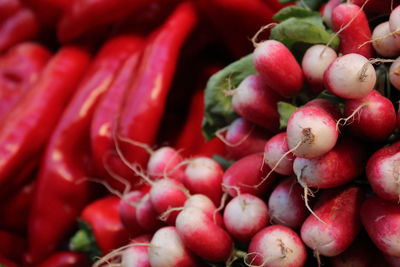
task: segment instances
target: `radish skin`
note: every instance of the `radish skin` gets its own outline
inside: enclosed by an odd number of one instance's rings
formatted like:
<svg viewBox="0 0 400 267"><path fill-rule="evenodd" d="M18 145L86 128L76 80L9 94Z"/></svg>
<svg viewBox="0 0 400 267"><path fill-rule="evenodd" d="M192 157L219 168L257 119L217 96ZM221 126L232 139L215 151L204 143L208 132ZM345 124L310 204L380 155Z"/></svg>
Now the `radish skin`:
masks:
<svg viewBox="0 0 400 267"><path fill-rule="evenodd" d="M139 202L136 208L136 214L135 214L138 225L143 229L148 232L153 232L155 231L164 225L163 222L158 219L159 215L152 205L149 194L145 194Z"/></svg>
<svg viewBox="0 0 400 267"><path fill-rule="evenodd" d="M121 257L121 267L128 267L132 266L139 267L151 267L149 262L148 251L148 245L138 245L138 243L145 244L145 243L150 244L151 239L151 235L143 235L135 238L130 241L130 243L132 246L124 250Z"/></svg>
<svg viewBox="0 0 400 267"><path fill-rule="evenodd" d="M137 206L140 201L144 195L143 191L136 190L127 194L122 197L119 206L119 214L122 223L132 236L136 236L144 232L144 229L142 229L137 220L136 213Z"/></svg>
<svg viewBox="0 0 400 267"><path fill-rule="evenodd" d="M162 147L158 149L151 155L147 165L147 171L149 176L154 180L156 179L167 178L175 179L181 182L183 178L183 167L174 168L184 160L180 155L174 148L170 147Z"/></svg>
<svg viewBox="0 0 400 267"><path fill-rule="evenodd" d="M199 209L201 210L211 219L219 226L224 227L224 224L223 219L220 213L215 211L217 210L217 209L213 202L205 195L200 194L196 194L191 196L185 201L184 208L190 207L194 207Z"/></svg>
<svg viewBox="0 0 400 267"><path fill-rule="evenodd" d="M391 33L390 28L389 21L385 21L387 22L383 22L375 27L372 34L372 38L373 42L372 43L373 47L378 54L383 56L384 57L396 57L400 55L400 46L397 46L395 38L391 35L389 34Z"/></svg>
<svg viewBox="0 0 400 267"><path fill-rule="evenodd" d="M400 57L397 57L395 62L392 63L389 69L389 79L391 83L396 89L400 91ZM400 40L400 37L399 38Z"/></svg>
<svg viewBox="0 0 400 267"><path fill-rule="evenodd" d="M293 164L295 157L292 153L286 154L285 158L282 156L289 151L286 132L282 132L274 136L267 141L264 148L264 158L266 164L277 173L284 175L289 175L293 174Z"/></svg>
<svg viewBox="0 0 400 267"><path fill-rule="evenodd" d="M400 5L399 5L391 11L389 19L390 32L394 32L394 37L397 47L399 47L400 49Z"/></svg>

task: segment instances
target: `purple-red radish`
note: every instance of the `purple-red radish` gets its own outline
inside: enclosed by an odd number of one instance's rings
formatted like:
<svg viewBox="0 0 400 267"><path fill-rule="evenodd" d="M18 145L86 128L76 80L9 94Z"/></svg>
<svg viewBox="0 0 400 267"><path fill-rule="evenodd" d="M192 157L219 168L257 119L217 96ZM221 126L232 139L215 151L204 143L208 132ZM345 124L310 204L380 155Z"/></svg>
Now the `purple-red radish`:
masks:
<svg viewBox="0 0 400 267"><path fill-rule="evenodd" d="M310 159L298 157L294 160L293 169L301 185L304 185L308 187L318 188L322 189L336 187L347 183L354 179L363 172L366 159L366 152L362 144L355 140L345 137L339 141L335 147L320 157Z"/></svg>
<svg viewBox="0 0 400 267"><path fill-rule="evenodd" d="M312 105L310 106L304 106L296 110L289 118L287 128L287 139L289 148L295 156L299 157L312 158L320 156L326 153L334 147L338 138L338 131L336 127L336 122L335 115L331 113L327 110L317 105Z"/></svg>
<svg viewBox="0 0 400 267"><path fill-rule="evenodd" d="M383 200L376 196L372 196L363 202L360 212L362 223L373 243L384 253L394 257L400 257L400 216L400 207L397 203L393 203Z"/></svg>
<svg viewBox="0 0 400 267"><path fill-rule="evenodd" d="M287 227L279 225L274 225L272 226L268 226L256 234L251 240L248 251L248 258L246 261L249 266L266 267L279 267L283 266L298 267L304 266L307 258L307 253L304 244L296 232Z"/></svg>
<svg viewBox="0 0 400 267"><path fill-rule="evenodd" d="M223 216L225 226L229 234L235 239L243 243L248 243L255 234L263 228L269 223L269 219L268 210L267 206L262 199L250 194L241 194L229 201L225 208Z"/></svg>
<svg viewBox="0 0 400 267"><path fill-rule="evenodd" d="M295 156L291 153L287 153L289 150L286 134L286 132L283 132L276 135L269 139L265 145L264 150L264 158L265 162L273 171L282 175L289 175L293 174L293 163Z"/></svg>
<svg viewBox="0 0 400 267"><path fill-rule="evenodd" d="M324 89L324 84L323 77L325 71L328 67L337 57L336 51L327 46L318 44L312 46L308 48L303 57L302 62L302 69L306 80L309 85L314 93L321 93Z"/></svg>
<svg viewBox="0 0 400 267"><path fill-rule="evenodd" d="M143 229L148 232L153 232L155 231L164 225L162 221L159 220L159 214L154 208L151 202L149 194L145 194L139 202L136 208L136 212L135 214L136 220L139 226Z"/></svg>
<svg viewBox="0 0 400 267"><path fill-rule="evenodd" d="M159 229L152 237L148 251L149 260L151 267L192 267L199 266L197 259L193 254L184 244L182 240L179 236L175 227L170 226L168 227L164 227Z"/></svg>
<svg viewBox="0 0 400 267"><path fill-rule="evenodd" d="M389 69L389 79L391 83L396 89L400 91L400 57L397 57L395 62L392 63ZM400 40L400 35L399 38Z"/></svg>
<svg viewBox="0 0 400 267"><path fill-rule="evenodd" d="M131 236L136 236L144 232L144 231L140 226L137 220L136 214L137 206L140 201L144 195L143 191L136 190L124 195L121 199L119 206L119 215L124 226L129 232Z"/></svg>
<svg viewBox="0 0 400 267"><path fill-rule="evenodd" d="M260 75L266 82L270 88L283 97L291 97L297 94L303 88L304 79L302 69L289 49L283 44L274 40L268 40L257 44L257 45L254 51L254 57L253 62L256 69Z"/></svg>
<svg viewBox="0 0 400 267"><path fill-rule="evenodd" d="M237 161L230 166L225 172L223 176L222 184L225 190L230 196L234 197L238 195L238 191L241 193L248 193L256 196L260 196L269 190L276 178L276 174L272 173L263 183L263 178L270 172L270 168L264 164L264 159L262 153L257 153L255 154L249 155Z"/></svg>
<svg viewBox="0 0 400 267"><path fill-rule="evenodd" d="M221 184L224 171L220 165L214 160L210 158L206 157L195 157L189 161L184 171L184 175L183 182L186 187L191 193L196 194L203 194L209 197L214 203L217 207L219 205L221 200L222 194L222 189Z"/></svg>
<svg viewBox="0 0 400 267"><path fill-rule="evenodd" d="M232 106L235 112L244 118L272 132L277 132L279 129L279 114L277 108L277 103L284 99L270 88L260 75L254 74L256 75L251 75L245 78L234 91L232 99Z"/></svg>
<svg viewBox="0 0 400 267"><path fill-rule="evenodd" d="M343 54L357 53L367 58L373 58L373 50L372 45L369 41L371 40L371 32L367 18L363 10L357 5L350 3L344 3L337 6L333 9L331 18L333 30L337 32L340 38L339 52Z"/></svg>
<svg viewBox="0 0 400 267"><path fill-rule="evenodd" d="M137 267L151 267L149 260L148 254L148 250L150 243L151 239L151 235L143 235L135 238L130 241L129 247L124 250L121 256L121 266L124 267L134 266Z"/></svg>
<svg viewBox="0 0 400 267"><path fill-rule="evenodd" d="M372 90L368 95L362 98L349 100L345 101L344 115L348 118L352 117L351 121L347 126L352 134L357 137L361 137L363 139L369 141L377 142L386 140L393 132L395 130L397 121L396 116L396 112L392 103L389 99L383 96L377 90Z"/></svg>
<svg viewBox="0 0 400 267"><path fill-rule="evenodd" d="M341 0L329 0L323 7L321 11L321 15L323 20L325 23L329 28L332 28L332 13L333 9L341 3Z"/></svg>
<svg viewBox="0 0 400 267"><path fill-rule="evenodd" d="M214 223L214 221L201 210L195 207L185 207L179 214L176 220L176 229L185 246L186 246L197 255L204 259L217 262L222 261L226 261L231 255L233 247L233 241L227 232L221 227Z"/></svg>
<svg viewBox="0 0 400 267"><path fill-rule="evenodd" d="M400 143L399 141L391 145L386 146L376 151L369 159L366 168L366 174L370 185L375 193L380 197L391 202L398 203L400 199Z"/></svg>
<svg viewBox="0 0 400 267"><path fill-rule="evenodd" d="M149 159L147 166L147 172L151 179L172 178L182 182L183 176L183 166L177 166L184 160L181 156L178 151L171 147L166 146L158 149L152 153Z"/></svg>
<svg viewBox="0 0 400 267"><path fill-rule="evenodd" d="M226 145L226 152L229 158L238 159L251 154L261 152L263 151L262 147L263 148L266 142L271 136L266 130L243 118L237 118L229 125L223 138L221 138Z"/></svg>
<svg viewBox="0 0 400 267"><path fill-rule="evenodd" d="M301 228L301 238L307 246L315 251L317 255L332 256L338 255L346 250L355 239L361 228L361 222L359 216L359 211L364 195L361 189L354 187L349 187L345 188L337 188L324 191L314 207L314 211L316 216L312 214L306 219Z"/></svg>
<svg viewBox="0 0 400 267"><path fill-rule="evenodd" d="M400 5L399 5L391 11L389 19L390 31L390 32L394 33L393 37L394 37L397 47L400 47Z"/></svg>
<svg viewBox="0 0 400 267"><path fill-rule="evenodd" d="M189 207L193 207L198 208L201 210L219 226L223 227L224 225L223 219L220 213L218 211L217 213L217 208L213 202L205 195L199 194L194 194L196 195L191 195L186 201L183 208Z"/></svg>
<svg viewBox="0 0 400 267"><path fill-rule="evenodd" d="M339 57L332 62L324 74L324 84L328 91L340 97L347 99L353 99L365 97L374 88L376 80L376 74L373 65L369 62L367 58L359 54L351 53Z"/></svg>
<svg viewBox="0 0 400 267"><path fill-rule="evenodd" d="M384 57L396 57L400 55L400 46L398 46L397 47L395 38L391 34L390 28L389 21L385 21L387 22L383 22L375 27L372 34L372 43L373 47L378 54Z"/></svg>
<svg viewBox="0 0 400 267"><path fill-rule="evenodd" d="M286 226L295 229L300 228L300 227L309 214L304 202L302 195L304 191L300 185L295 178L288 178L276 186L272 192L269 198L268 203L269 213L272 223Z"/></svg>

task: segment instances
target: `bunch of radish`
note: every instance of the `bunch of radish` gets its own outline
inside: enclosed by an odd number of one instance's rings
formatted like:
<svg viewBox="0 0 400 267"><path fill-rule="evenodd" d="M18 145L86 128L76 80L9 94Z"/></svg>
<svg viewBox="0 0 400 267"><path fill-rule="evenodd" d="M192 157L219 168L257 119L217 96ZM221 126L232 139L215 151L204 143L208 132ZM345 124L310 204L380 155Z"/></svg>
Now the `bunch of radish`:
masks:
<svg viewBox="0 0 400 267"><path fill-rule="evenodd" d="M141 170L134 163L124 162L149 185L145 189L123 194L120 204L120 219L133 238L131 243L106 255L95 264L100 267L113 261L114 266L142 266L161 267L184 266L328 266L400 266L400 160L399 117L396 111L400 87L400 6L390 9L390 1L356 1L352 3L330 0L321 11L324 22L341 40L337 48L327 43L309 44L301 54L282 40L266 40L254 43L255 49L251 57L251 71L223 96L231 99L230 105L237 118L214 133L226 144L226 158L233 162L224 168L215 158L199 156L184 159L173 147L161 147L152 153L146 170ZM377 22L369 23L370 6L374 5L387 5L388 13ZM279 107L283 104L291 106L290 114L283 114ZM381 84L382 68L387 79L383 91Z"/></svg>

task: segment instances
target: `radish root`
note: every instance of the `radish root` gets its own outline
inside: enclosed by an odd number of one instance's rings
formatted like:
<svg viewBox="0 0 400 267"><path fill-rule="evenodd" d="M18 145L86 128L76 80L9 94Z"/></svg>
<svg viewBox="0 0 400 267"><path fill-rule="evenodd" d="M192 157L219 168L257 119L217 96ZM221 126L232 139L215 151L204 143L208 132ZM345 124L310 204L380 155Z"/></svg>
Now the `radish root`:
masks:
<svg viewBox="0 0 400 267"><path fill-rule="evenodd" d="M388 63L399 62L400 60L392 59L387 59L377 58L373 58L375 59L370 59L364 64L359 73L359 80L363 82L366 78L369 75L366 75L367 67L368 69L369 64L384 63Z"/></svg>
<svg viewBox="0 0 400 267"><path fill-rule="evenodd" d="M229 126L222 128L217 131L216 131L215 135L226 145L232 147L236 147L240 145L248 139L252 132L255 126L256 125L252 125L251 129L241 138L238 142L234 143L229 142L223 135L222 132L226 131L229 127Z"/></svg>
<svg viewBox="0 0 400 267"><path fill-rule="evenodd" d="M364 103L360 105L351 113L351 115L345 118L341 118L337 121L336 126L336 130L339 131L339 127L342 126L346 126L344 125L350 124L354 122L355 118L356 115L360 116L361 114L362 108L363 108L368 105L368 103ZM348 121L351 120L350 122Z"/></svg>
<svg viewBox="0 0 400 267"><path fill-rule="evenodd" d="M161 214L161 215L157 218L164 222L167 221L168 217L170 216L172 212L177 211L181 211L185 208L181 207L170 207L172 208L168 208L168 210L167 210Z"/></svg>
<svg viewBox="0 0 400 267"><path fill-rule="evenodd" d="M269 23L269 24L262 26L255 34L251 39L251 41L254 47L258 47L260 43L257 42L257 40L260 34L264 31L268 29L270 29L276 26L277 25L279 24L277 23Z"/></svg>

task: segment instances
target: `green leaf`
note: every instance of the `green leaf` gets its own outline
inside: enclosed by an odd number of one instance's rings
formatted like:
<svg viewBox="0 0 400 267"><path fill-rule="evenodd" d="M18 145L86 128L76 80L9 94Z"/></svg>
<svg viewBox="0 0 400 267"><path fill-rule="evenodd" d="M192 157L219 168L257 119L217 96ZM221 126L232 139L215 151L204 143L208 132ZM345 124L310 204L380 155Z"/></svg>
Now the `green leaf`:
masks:
<svg viewBox="0 0 400 267"><path fill-rule="evenodd" d="M315 19L319 19L322 24L322 20L321 17L319 13L315 11L305 9L298 6L289 6L282 9L277 13L273 16L273 19L279 21L283 21L292 17L300 18L309 17L315 17Z"/></svg>
<svg viewBox="0 0 400 267"><path fill-rule="evenodd" d="M213 154L213 159L219 163L223 168L225 170L235 162L234 160L229 160L217 154L215 154L214 156Z"/></svg>
<svg viewBox="0 0 400 267"><path fill-rule="evenodd" d="M303 7L308 8L312 10L319 10L321 6L324 2L324 0L298 0L297 3L297 5Z"/></svg>
<svg viewBox="0 0 400 267"><path fill-rule="evenodd" d="M205 109L203 121L203 134L207 140L209 140L214 137L216 131L230 124L238 116L233 110L231 103L232 96L227 95L227 91L231 90L237 87L242 80L248 76L257 73L253 65L253 56L250 54L231 64L215 74L210 78L207 84L205 92Z"/></svg>
<svg viewBox="0 0 400 267"><path fill-rule="evenodd" d="M81 252L86 254L94 261L101 256L101 252L93 235L91 227L84 221L80 219L78 219L79 230L78 230L70 240L69 245L69 249L72 251Z"/></svg>
<svg viewBox="0 0 400 267"><path fill-rule="evenodd" d="M279 0L279 3L285 4L288 3L296 2L296 0Z"/></svg>
<svg viewBox="0 0 400 267"><path fill-rule="evenodd" d="M276 26L271 30L270 38L277 40L283 43L290 49L295 43L300 42L310 44L326 44L333 38L333 33L328 32L323 25L321 18L314 16L309 16L311 17L297 18L293 17L285 20ZM336 36L333 40L330 45L332 48L337 49L339 42L339 38Z"/></svg>
<svg viewBox="0 0 400 267"><path fill-rule="evenodd" d="M280 116L280 128L283 129L287 127L287 125L289 118L292 114L294 112L299 108L289 103L280 101L277 105L278 109L278 112Z"/></svg>

